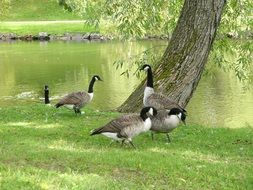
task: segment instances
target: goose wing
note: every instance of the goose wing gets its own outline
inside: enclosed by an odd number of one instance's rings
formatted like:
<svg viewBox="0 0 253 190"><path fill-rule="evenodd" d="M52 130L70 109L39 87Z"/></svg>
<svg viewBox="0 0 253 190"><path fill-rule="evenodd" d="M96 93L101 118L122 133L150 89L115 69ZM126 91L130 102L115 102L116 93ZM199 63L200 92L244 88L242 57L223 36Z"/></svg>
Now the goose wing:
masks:
<svg viewBox="0 0 253 190"><path fill-rule="evenodd" d="M104 126L94 130L95 131L92 131L91 135L99 134L101 133L108 132L120 134L122 137L126 137L125 134L122 133L123 129L124 129L136 124L137 123L142 121L138 114L128 114L130 115L125 115L111 121Z"/></svg>
<svg viewBox="0 0 253 190"><path fill-rule="evenodd" d="M151 129L152 131L163 132L163 131L166 132L168 131L168 127L165 122L165 120L168 116L169 110L166 110L162 109L164 110L159 110L156 116L151 116L152 124Z"/></svg>
<svg viewBox="0 0 253 190"><path fill-rule="evenodd" d="M79 105L85 104L89 102L90 101L90 97L88 93L84 92L74 92L76 93L72 93L67 95L61 99L58 103L58 104L65 105L63 104Z"/></svg>
<svg viewBox="0 0 253 190"><path fill-rule="evenodd" d="M169 110L163 109L160 110L159 109L156 116L151 115L150 117L153 121L153 119L159 120L162 120L166 118L168 116Z"/></svg>
<svg viewBox="0 0 253 190"><path fill-rule="evenodd" d="M155 93L151 94L147 99L147 103L148 101L149 106L152 106L156 108L157 109L165 109L169 110L173 108L178 108L184 111L185 113L186 111L186 110L176 102L165 96L162 94Z"/></svg>
<svg viewBox="0 0 253 190"><path fill-rule="evenodd" d="M157 126L163 125L164 120L168 117L169 110L163 109L161 110L159 110L156 116L150 116L152 123L152 127Z"/></svg>

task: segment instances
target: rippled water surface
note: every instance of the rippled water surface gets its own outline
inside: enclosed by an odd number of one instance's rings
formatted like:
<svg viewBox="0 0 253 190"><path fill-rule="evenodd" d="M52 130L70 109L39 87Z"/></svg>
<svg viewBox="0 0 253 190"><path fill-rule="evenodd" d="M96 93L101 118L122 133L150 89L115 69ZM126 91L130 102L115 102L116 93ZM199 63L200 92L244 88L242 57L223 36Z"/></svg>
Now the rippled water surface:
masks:
<svg viewBox="0 0 253 190"><path fill-rule="evenodd" d="M50 88L50 95L54 102L60 97L69 92L87 90L89 81L93 74L98 74L103 78L104 82L96 83L94 89L95 96L93 101L90 106L102 110L113 109L120 105L130 94L141 80L133 76L129 78L120 75L127 67L133 66L125 64L123 69L117 69L113 62L118 59L130 57L156 45L166 44L166 42L144 41L140 42L95 42L89 43L67 42L26 42L0 43L0 106L8 106L27 103L38 102L43 95L43 85L48 84ZM216 126L234 127L253 126L253 90L244 91L241 84L237 80L233 74L220 71L213 76L203 76L196 91L187 108L188 112L188 123L195 123Z"/></svg>

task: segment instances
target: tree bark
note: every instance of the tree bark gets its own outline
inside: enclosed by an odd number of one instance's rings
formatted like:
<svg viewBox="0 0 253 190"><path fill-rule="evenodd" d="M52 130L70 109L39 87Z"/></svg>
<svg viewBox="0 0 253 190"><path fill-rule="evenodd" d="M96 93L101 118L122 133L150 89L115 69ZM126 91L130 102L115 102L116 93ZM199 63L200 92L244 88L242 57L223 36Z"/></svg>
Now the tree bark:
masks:
<svg viewBox="0 0 253 190"><path fill-rule="evenodd" d="M155 81L154 86L156 92L161 92L177 102L184 107L186 106L193 94L197 86L200 79L215 37L217 29L219 25L223 8L225 4L226 0L185 0L176 28L173 32L172 37L160 62L153 70L154 80ZM123 104L118 109L118 111L125 112L130 112L139 111L142 106L143 93L146 79L144 80Z"/></svg>

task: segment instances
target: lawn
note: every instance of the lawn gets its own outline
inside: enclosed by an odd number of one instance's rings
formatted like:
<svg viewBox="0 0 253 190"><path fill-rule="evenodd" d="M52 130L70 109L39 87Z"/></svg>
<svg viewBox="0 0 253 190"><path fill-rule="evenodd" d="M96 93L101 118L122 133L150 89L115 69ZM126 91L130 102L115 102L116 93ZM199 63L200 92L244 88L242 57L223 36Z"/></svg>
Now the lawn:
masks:
<svg viewBox="0 0 253 190"><path fill-rule="evenodd" d="M26 21L47 20L81 20L81 17L71 12L64 10L62 6L59 6L58 1L56 0L11 0L11 7L8 15L6 16L5 21Z"/></svg>
<svg viewBox="0 0 253 190"><path fill-rule="evenodd" d="M91 130L104 124L121 114L114 112L104 112L86 108L84 115L76 116L72 111L65 109L59 109L39 104L0 108L0 179L1 189L83 189L244 189L253 189L253 146L252 141L253 129L249 127L235 129L223 128L210 128L202 126L192 125L176 129L171 135L172 142L167 145L165 135L156 135L156 140L152 142L149 133L142 134L134 139L136 150L128 146L122 147L117 143L111 143L110 139L103 136L88 136Z"/></svg>
<svg viewBox="0 0 253 190"><path fill-rule="evenodd" d="M95 32L97 31L94 27L88 26L83 22L45 22L35 21L33 22L0 22L0 29L1 33L14 33L18 35L27 35L29 34L34 35L38 35L40 31L41 32L46 32L49 34L55 34L74 33L80 33Z"/></svg>
<svg viewBox="0 0 253 190"><path fill-rule="evenodd" d="M25 0L27 1L19 0L12 0L11 7L9 13L0 23L0 33L14 33L18 35L38 35L39 32L46 32L50 34L56 34L60 35L66 33L77 33L98 32L98 29L94 29L96 28L85 24L82 18L76 14L67 11L63 9L63 7L58 4L56 0L44 0L40 1L36 0ZM54 21L56 22L49 22Z"/></svg>

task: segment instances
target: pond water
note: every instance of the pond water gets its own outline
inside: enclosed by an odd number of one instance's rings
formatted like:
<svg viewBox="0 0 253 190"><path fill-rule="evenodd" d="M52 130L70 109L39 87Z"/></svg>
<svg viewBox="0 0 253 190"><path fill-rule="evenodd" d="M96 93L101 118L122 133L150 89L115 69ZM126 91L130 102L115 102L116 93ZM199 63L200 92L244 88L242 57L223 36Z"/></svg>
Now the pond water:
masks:
<svg viewBox="0 0 253 190"><path fill-rule="evenodd" d="M118 42L59 42L13 42L9 43L5 42L0 43L0 106L9 106L19 104L38 102L42 102L44 84L48 84L50 88L50 93L53 103L60 97L68 93L83 90L87 90L90 79L94 74L100 75L104 82L99 82L95 84L94 91L94 101L89 105L95 109L106 110L115 108L121 104L131 93L141 80L134 76L127 77L120 75L124 70L132 65L125 64L122 69L117 69L113 62L122 58L126 59L130 57L156 45L166 45L165 41ZM212 76L204 75L202 78L196 91L187 108L189 116L187 122L214 126L236 127L253 126L253 90L243 90L242 85L233 74L219 71Z"/></svg>

